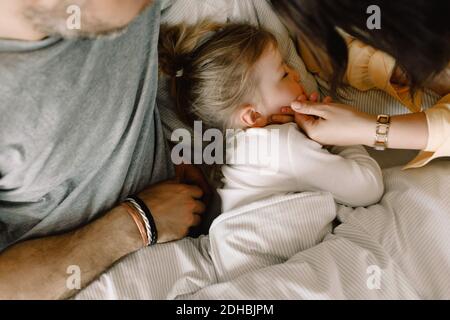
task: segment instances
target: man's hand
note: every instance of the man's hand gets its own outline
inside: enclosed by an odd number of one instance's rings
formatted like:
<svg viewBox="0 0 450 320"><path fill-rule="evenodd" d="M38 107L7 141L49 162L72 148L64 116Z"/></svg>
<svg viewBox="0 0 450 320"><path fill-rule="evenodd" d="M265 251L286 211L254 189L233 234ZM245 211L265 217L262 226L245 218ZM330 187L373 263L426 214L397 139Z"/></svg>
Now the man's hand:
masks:
<svg viewBox="0 0 450 320"><path fill-rule="evenodd" d="M65 234L22 242L15 245L0 253L0 299L59 299L71 296L78 290L67 287L67 268L72 265L79 266L81 273L81 287L84 287L119 259L141 248L143 243L135 223L123 207L117 206L100 218L81 228ZM186 184L191 182L206 187L201 174L193 167L185 166L176 180L164 182L150 187L138 195L151 210L158 230L159 237L158 242L162 243L181 239L187 235L190 227L199 224L205 208L204 204L199 199L206 193L200 187Z"/></svg>
<svg viewBox="0 0 450 320"><path fill-rule="evenodd" d="M138 195L144 201L151 211L158 231L158 243L162 243L179 240L187 236L190 228L197 226L201 223L201 216L204 212L211 194L211 189L201 170L194 166L182 164L176 167L176 179L152 186Z"/></svg>
<svg viewBox="0 0 450 320"><path fill-rule="evenodd" d="M179 240L187 236L190 228L199 225L201 221L201 216L205 210L205 205L200 199L203 197L204 193L200 187L186 184L181 184L176 181L168 181L149 188L142 192L139 196L146 204L151 211L158 231L158 243L164 243Z"/></svg>
<svg viewBox="0 0 450 320"><path fill-rule="evenodd" d="M202 199L205 203L207 205L210 199L212 192L211 187L205 177L202 171L197 167L193 165L183 164L176 166L176 180L180 183L191 185L195 185L201 188L204 194Z"/></svg>

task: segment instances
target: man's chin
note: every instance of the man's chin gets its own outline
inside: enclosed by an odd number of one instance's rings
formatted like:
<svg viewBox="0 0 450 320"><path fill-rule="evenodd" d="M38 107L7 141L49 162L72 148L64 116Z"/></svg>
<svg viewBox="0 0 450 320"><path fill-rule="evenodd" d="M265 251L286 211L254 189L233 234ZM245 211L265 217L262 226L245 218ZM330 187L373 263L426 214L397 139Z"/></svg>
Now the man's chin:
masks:
<svg viewBox="0 0 450 320"><path fill-rule="evenodd" d="M113 39L118 37L127 32L127 26L113 26L103 22L87 17L83 20L79 28L68 27L67 22L67 16L61 16L52 11L48 11L38 8L29 8L24 11L24 16L31 24L36 31L47 36L56 36L70 39L79 38L86 38L91 39L102 38Z"/></svg>
<svg viewBox="0 0 450 320"><path fill-rule="evenodd" d="M127 27L120 27L122 28L110 29L106 29L103 31L95 30L97 31L81 30L70 30L64 31L60 30L52 35L54 35L69 39L76 39L80 38L89 39L109 39L111 40L119 37L127 32Z"/></svg>
<svg viewBox="0 0 450 320"><path fill-rule="evenodd" d="M109 39L114 39L126 33L127 31L127 26L115 28L111 27L101 27L89 28L71 29L67 28L65 22L52 21L43 22L42 20L34 18L32 21L33 28L40 33L44 34L47 36L53 36L60 37L68 39L75 39L79 38L92 39L104 38Z"/></svg>

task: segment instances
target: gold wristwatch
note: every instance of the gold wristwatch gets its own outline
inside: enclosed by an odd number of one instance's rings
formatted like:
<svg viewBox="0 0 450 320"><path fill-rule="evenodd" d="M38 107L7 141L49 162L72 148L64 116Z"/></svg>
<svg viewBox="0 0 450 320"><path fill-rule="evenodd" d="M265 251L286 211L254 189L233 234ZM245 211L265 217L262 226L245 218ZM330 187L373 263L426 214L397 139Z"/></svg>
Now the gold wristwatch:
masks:
<svg viewBox="0 0 450 320"><path fill-rule="evenodd" d="M388 137L391 121L391 117L388 115L379 115L377 118L377 125L376 129L375 140L374 149L379 151L383 151L387 148L388 144Z"/></svg>

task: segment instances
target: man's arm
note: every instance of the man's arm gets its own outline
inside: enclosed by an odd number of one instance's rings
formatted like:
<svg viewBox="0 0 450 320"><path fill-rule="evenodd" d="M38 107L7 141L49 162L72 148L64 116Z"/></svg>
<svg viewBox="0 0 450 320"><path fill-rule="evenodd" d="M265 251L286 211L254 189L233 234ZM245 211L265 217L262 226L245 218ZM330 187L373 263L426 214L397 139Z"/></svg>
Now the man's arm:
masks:
<svg viewBox="0 0 450 320"><path fill-rule="evenodd" d="M73 266L79 267L81 278L81 288L88 284L119 259L143 247L142 239L136 225L124 208L118 207L109 212L101 218L82 228L64 235L56 236L23 242L9 248L0 254L0 299L60 299L69 297L77 292L66 285L67 280L72 274L68 274L68 267ZM200 224L200 215L205 211L205 206L199 199L203 196L203 192L199 187L182 184L170 181L149 188L139 195L151 210L158 230L158 243L173 241L186 237L190 227Z"/></svg>
<svg viewBox="0 0 450 320"><path fill-rule="evenodd" d="M96 221L76 231L63 235L23 242L12 247L0 254L0 299L62 299L72 295L76 292L68 288L66 282L70 274L67 273L69 266L77 266L81 272L81 286L84 287L115 262L124 256L137 250L143 246L142 240L134 222L125 210L118 207Z"/></svg>

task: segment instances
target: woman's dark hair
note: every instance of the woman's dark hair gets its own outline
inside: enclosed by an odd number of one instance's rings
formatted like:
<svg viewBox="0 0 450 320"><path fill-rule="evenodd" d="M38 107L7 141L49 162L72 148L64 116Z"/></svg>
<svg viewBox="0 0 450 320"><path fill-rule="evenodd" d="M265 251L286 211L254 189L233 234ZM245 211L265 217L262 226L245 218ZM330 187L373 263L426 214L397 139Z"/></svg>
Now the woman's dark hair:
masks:
<svg viewBox="0 0 450 320"><path fill-rule="evenodd" d="M395 58L399 67L405 72L412 90L422 87L434 76L441 72L448 64L450 60L450 1L446 0L272 0L273 7L285 20L289 26L316 46L328 54L334 72L331 82L333 94L340 85L348 65L348 53L345 40L337 30L340 29L363 42L375 48L383 51ZM366 24L371 14L367 12L370 5L377 5L381 10L381 29L370 30Z"/></svg>

